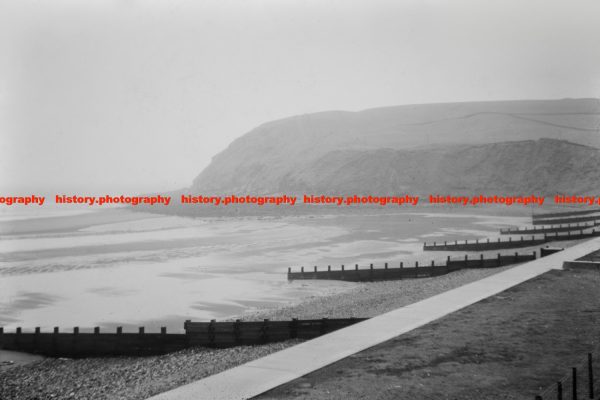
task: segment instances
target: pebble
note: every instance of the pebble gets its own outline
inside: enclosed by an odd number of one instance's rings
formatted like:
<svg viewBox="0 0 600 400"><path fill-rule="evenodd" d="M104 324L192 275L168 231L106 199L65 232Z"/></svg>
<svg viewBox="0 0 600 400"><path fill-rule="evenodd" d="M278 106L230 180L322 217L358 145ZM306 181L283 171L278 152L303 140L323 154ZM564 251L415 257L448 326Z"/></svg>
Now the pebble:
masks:
<svg viewBox="0 0 600 400"><path fill-rule="evenodd" d="M257 346L244 346L226 349L191 348L165 355L144 357L121 357L74 359L46 359L0 372L0 400L25 400L54 398L87 399L143 399L278 351L300 342L298 339L283 342ZM371 317L426 298L510 268L462 270L440 277L359 284L345 292L313 298L299 304L273 309L244 314L243 319L289 319L293 317L307 319L322 318Z"/></svg>

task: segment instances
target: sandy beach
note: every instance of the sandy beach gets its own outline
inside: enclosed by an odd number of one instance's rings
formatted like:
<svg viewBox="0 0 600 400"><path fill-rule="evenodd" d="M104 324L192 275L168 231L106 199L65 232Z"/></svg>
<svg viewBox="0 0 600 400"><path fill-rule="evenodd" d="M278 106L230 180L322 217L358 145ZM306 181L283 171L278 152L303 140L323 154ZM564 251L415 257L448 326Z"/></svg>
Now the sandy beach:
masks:
<svg viewBox="0 0 600 400"><path fill-rule="evenodd" d="M90 329L97 325L103 330L123 326L125 331L136 331L138 326L145 326L147 331L157 331L164 325L171 332L180 332L184 320L224 319L265 308L273 308L313 296L342 292L356 285L346 282L287 282L286 268L325 266L384 264L442 262L446 256L443 252L423 252L422 245L424 241L469 239L497 235L499 228L527 223L524 216L497 216L492 213L454 215L446 213L418 212L264 218L253 217L198 219L135 213L125 210L106 210L102 212L50 217L0 221L0 325L6 329L42 327L43 332L57 326L65 331L75 326Z"/></svg>
<svg viewBox="0 0 600 400"><path fill-rule="evenodd" d="M44 229L44 221L15 220L0 257L0 273L9 296L0 304L1 315L5 325L42 326L44 330L53 325L91 327L97 324L107 330L119 325L130 331L145 325L148 331L166 325L170 331L181 330L184 319L200 320L240 318L250 320L263 319L371 317L415 302L510 268L462 270L440 277L369 283L318 281L286 281L285 272L288 266L333 264L334 269L341 263L366 265L391 260L435 260L442 263L445 252L422 252L422 242L444 237L454 239L493 236L500 227L525 224L528 219L522 216L508 216L432 213L306 217L275 219L246 218L211 221L126 214L126 222L116 222L122 217L117 209L104 216L89 214L69 216L56 231ZM295 344L297 340L273 344L222 349L195 348L161 356L76 359L32 359L6 366L0 373L0 399L141 399L221 371ZM150 314L136 315L138 302L150 302L142 309ZM64 279L75 279L78 285L63 286ZM166 299L155 293L179 293ZM574 242L552 243L556 246L572 246ZM217 281L220 293L210 289ZM540 249L526 248L518 251L527 252ZM43 315L51 315L53 320L45 320ZM18 290L27 286L27 293ZM142 270L144 279L138 280Z"/></svg>
<svg viewBox="0 0 600 400"><path fill-rule="evenodd" d="M166 355L147 357L118 357L74 360L49 358L22 366L16 366L0 373L0 398L8 400L41 398L104 399L142 399L210 375L293 345L298 341L288 341L280 343L258 346L246 346L228 349L216 349L194 348ZM463 270L444 276L422 279L358 284L356 287L342 293L308 298L298 304L243 314L241 318L250 319L269 318L273 319L333 317L370 317L412 303L504 270L511 267L497 269L475 270Z"/></svg>

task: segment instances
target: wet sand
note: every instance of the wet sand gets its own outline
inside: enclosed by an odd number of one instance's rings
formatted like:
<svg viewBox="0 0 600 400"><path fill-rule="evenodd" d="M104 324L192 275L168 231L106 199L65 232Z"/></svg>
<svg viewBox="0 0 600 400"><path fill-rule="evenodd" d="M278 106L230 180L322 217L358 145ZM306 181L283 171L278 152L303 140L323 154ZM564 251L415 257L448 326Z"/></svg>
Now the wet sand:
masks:
<svg viewBox="0 0 600 400"><path fill-rule="evenodd" d="M0 373L0 398L8 400L37 397L42 398L63 398L107 400L112 399L127 399L140 400L249 361L298 343L298 341L288 341L262 346L246 346L220 350L200 348L188 349L162 356L144 357L114 357L76 360L54 359L50 358ZM343 293L312 297L293 305L244 313L241 317L246 319L269 318L273 319L366 316L372 316L437 294L509 268L505 267L500 269L465 270L434 278L360 284L355 288Z"/></svg>
<svg viewBox="0 0 600 400"><path fill-rule="evenodd" d="M184 320L222 319L268 307L281 306L314 296L338 293L354 288L356 284L344 282L321 282L308 285L304 282L286 282L287 267L327 266L382 264L443 261L446 254L435 252L423 253L422 242L439 238L458 239L492 236L501 227L526 223L528 218L486 215L434 213L396 213L365 215L338 215L290 217L189 219L180 217L151 215L120 210L106 210L106 216L96 213L67 216L60 225L52 218L13 221L13 231L19 234L3 235L0 245L0 324L11 329L19 325L30 330L39 325L42 329L101 326L104 330L122 326L128 329L143 325L151 332L166 324L170 331L180 331Z"/></svg>

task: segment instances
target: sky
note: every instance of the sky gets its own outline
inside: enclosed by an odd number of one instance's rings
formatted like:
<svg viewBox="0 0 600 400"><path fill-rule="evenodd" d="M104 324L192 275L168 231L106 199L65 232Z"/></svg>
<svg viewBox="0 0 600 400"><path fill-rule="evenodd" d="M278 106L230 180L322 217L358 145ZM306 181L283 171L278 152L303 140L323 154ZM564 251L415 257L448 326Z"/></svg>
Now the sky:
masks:
<svg viewBox="0 0 600 400"><path fill-rule="evenodd" d="M466 101L600 97L600 3L596 0L450 0L362 0L271 0L159 1L145 0L65 1L0 0L0 194L7 195L47 192L78 194L86 192L131 194L189 187L194 177L236 138L265 122L293 115L329 110L358 110L389 105Z"/></svg>

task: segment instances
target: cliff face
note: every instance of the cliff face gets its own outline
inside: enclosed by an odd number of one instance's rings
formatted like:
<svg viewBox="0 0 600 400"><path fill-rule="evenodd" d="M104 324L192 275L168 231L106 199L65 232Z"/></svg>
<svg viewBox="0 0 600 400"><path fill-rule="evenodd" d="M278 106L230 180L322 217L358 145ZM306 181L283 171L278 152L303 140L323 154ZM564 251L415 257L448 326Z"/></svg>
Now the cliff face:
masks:
<svg viewBox="0 0 600 400"><path fill-rule="evenodd" d="M541 139L536 141L509 142L471 146L454 146L450 148L431 148L411 150L394 150L386 149L363 151L336 151L329 153L303 169L295 171L284 177L279 187L281 191L293 192L298 188L317 193L364 194L380 194L409 192L422 193L508 194L527 193L553 194L558 193L597 193L600 180L600 149L552 139Z"/></svg>
<svg viewBox="0 0 600 400"><path fill-rule="evenodd" d="M212 162L194 181L190 191L202 193L249 193L258 194L286 192L349 193L396 193L402 191L421 191L426 192L459 191L467 193L499 192L592 193L600 177L600 101L593 99L573 100L488 102L403 106L374 109L358 112L327 112L293 117L264 124L236 140L224 151L213 158Z"/></svg>

